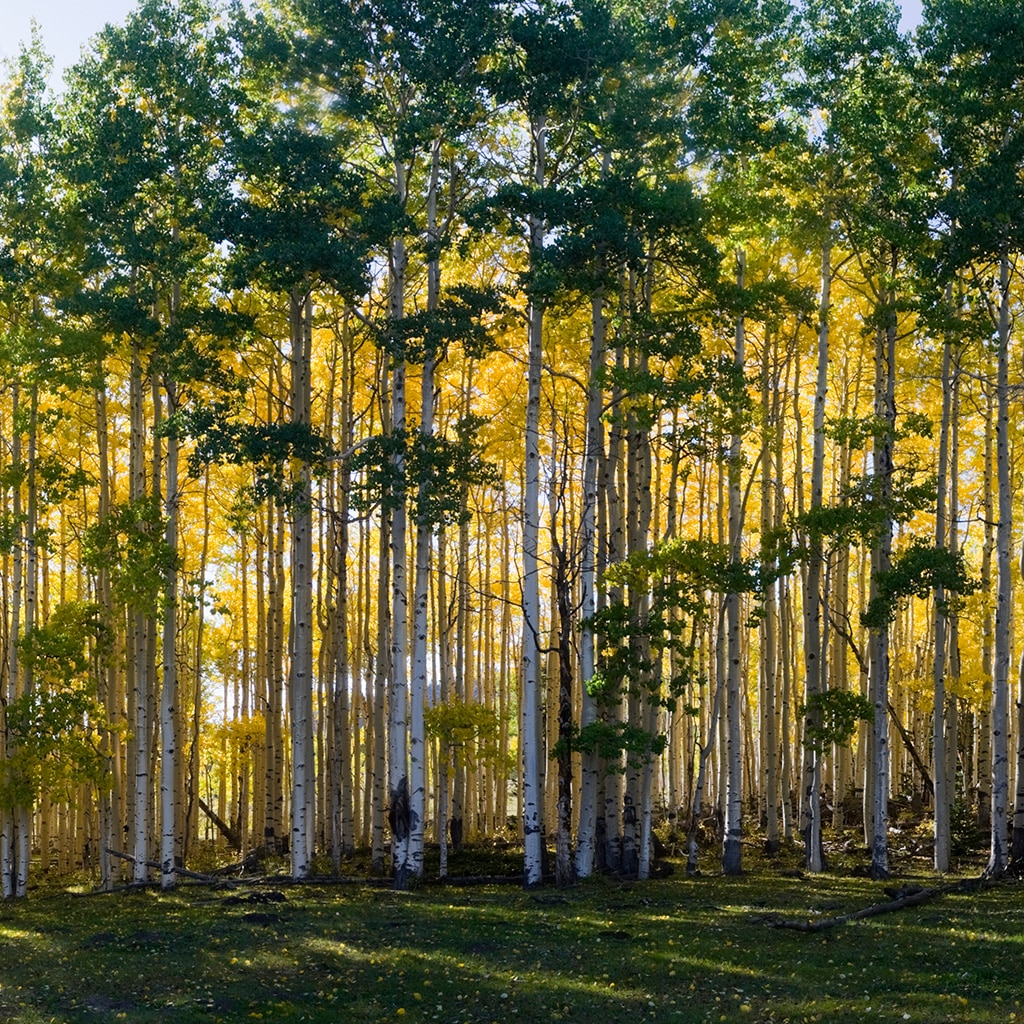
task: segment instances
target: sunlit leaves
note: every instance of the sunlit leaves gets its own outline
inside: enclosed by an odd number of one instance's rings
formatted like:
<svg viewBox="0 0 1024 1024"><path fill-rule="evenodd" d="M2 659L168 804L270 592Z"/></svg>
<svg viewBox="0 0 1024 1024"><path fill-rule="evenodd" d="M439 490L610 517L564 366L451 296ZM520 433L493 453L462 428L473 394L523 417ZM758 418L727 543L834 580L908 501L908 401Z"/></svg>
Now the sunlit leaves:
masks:
<svg viewBox="0 0 1024 1024"><path fill-rule="evenodd" d="M869 604L861 618L865 625L876 627L894 618L900 600L912 597L926 598L934 589L941 588L949 595L970 595L979 585L979 581L970 576L963 553L931 546L916 538L908 547L896 556L890 569L876 576L877 595Z"/></svg>
<svg viewBox="0 0 1024 1024"><path fill-rule="evenodd" d="M168 570L179 562L179 554L168 547L164 539L164 521L157 496L146 496L135 501L117 504L107 518L88 528L83 537L83 562L92 572L109 571L115 592L119 599L138 611L155 612Z"/></svg>

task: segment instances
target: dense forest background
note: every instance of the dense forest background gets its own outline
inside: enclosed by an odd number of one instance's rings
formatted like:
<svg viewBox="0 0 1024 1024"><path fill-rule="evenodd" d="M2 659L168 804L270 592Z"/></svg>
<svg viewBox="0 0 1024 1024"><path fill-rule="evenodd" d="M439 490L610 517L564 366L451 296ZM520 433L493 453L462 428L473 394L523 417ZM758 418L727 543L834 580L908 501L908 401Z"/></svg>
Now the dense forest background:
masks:
<svg viewBox="0 0 1024 1024"><path fill-rule="evenodd" d="M741 871L743 828L756 825L770 850L799 842L811 871L825 867L823 829L861 825L873 875L888 875L890 817L905 805L934 818L934 866L949 870L956 823L991 835L990 874L1024 864L1024 676L1010 679L1020 636L1021 369L1015 339L1024 208L1024 11L1015 0L932 0L913 39L902 35L890 0L402 0L216 6L203 0L144 0L125 23L100 32L55 99L39 39L5 70L0 99L0 693L0 855L4 896L25 895L29 868L173 885L181 867L262 852L288 853L294 877L339 870L358 847L401 888L423 875L427 842L447 852L482 834L522 843L527 885L551 870L561 885L600 869L647 876L657 821L688 838L689 866L715 829L724 872Z"/></svg>

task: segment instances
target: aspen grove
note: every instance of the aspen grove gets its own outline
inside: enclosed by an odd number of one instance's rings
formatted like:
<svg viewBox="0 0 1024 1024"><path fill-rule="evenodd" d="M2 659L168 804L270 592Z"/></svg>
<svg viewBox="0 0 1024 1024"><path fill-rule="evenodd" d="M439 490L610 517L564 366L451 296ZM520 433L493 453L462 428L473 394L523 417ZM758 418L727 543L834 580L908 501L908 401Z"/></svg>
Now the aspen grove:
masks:
<svg viewBox="0 0 1024 1024"><path fill-rule="evenodd" d="M954 822L967 820L990 836L989 875L1024 868L1024 694L1022 584L1021 254L1024 250L1024 9L1017 0L925 0L922 27L903 36L892 0L305 0L220 7L217 0L142 0L127 20L96 35L55 96L43 39L32 39L3 71L0 95L0 875L4 897L24 896L33 873L89 872L102 886L176 880L195 866L285 855L293 878L342 872L356 849L401 889L426 876L425 851L440 849L440 875L467 841L496 835L522 847L524 884L654 871L654 828L671 829L695 871L700 858L739 874L745 841L798 845L811 872L825 870L834 829L859 829L872 875L888 876L891 816L905 806L934 822L934 868L952 868Z"/></svg>

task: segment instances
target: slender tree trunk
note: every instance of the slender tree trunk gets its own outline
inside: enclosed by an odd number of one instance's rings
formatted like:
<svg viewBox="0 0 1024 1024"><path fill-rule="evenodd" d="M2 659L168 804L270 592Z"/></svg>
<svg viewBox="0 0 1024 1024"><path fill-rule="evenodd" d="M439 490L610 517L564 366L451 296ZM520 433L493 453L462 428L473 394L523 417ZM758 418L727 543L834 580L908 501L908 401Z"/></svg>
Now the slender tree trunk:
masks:
<svg viewBox="0 0 1024 1024"><path fill-rule="evenodd" d="M893 437L895 422L895 347L896 335L895 310L891 308L891 296L887 296L888 323L876 333L875 416L887 426L875 439L873 468L878 499L884 511L879 538L872 552L871 599L877 596L878 580L891 569L892 527L890 507L893 485ZM871 630L870 683L870 698L874 707L873 752L874 768L872 794L872 878L889 877L888 854L888 803L890 768L890 753L888 724L890 656L888 622L884 622Z"/></svg>
<svg viewBox="0 0 1024 1024"><path fill-rule="evenodd" d="M522 643L523 733L521 737L522 775L522 805L524 840L524 885L533 886L541 883L543 868L543 823L541 691L539 639L540 633L540 609L538 548L540 524L539 486L540 482L540 406L544 310L542 301L534 295L528 306L527 403L525 433L525 487L523 507L523 636ZM546 181L546 120L541 116L531 126L534 155L534 185L542 189ZM529 224L531 259L537 259L544 245L545 229L543 221L531 215Z"/></svg>
<svg viewBox="0 0 1024 1024"><path fill-rule="evenodd" d="M427 749L424 717L428 680L428 629L430 561L433 530L427 511L430 483L425 477L419 481L417 490L418 504L414 580L412 675L410 693L410 863L412 875L422 878L426 819ZM429 349L425 354L421 377L421 406L420 437L424 450L429 445L433 430L436 351ZM437 215L441 143L439 136L433 143L427 203L427 236L435 254L440 240ZM440 263L436 255L429 260L427 270L427 307L430 312L436 310L440 299Z"/></svg>
<svg viewBox="0 0 1024 1024"><path fill-rule="evenodd" d="M935 588L933 629L934 641L932 673L934 694L933 720L934 838L934 867L939 872L948 872L950 864L950 808L951 800L946 769L946 633L947 627L946 598L945 589L941 585ZM935 547L944 550L947 546L947 528L946 511L948 468L948 455L951 403L950 369L951 363L951 345L948 338L943 349L941 380L942 396L942 413L939 442L935 531Z"/></svg>
<svg viewBox="0 0 1024 1024"><path fill-rule="evenodd" d="M596 579L596 512L598 501L598 464L603 443L601 417L604 396L600 381L605 359L607 340L607 323L604 292L599 288L591 298L592 336L587 399L580 539L581 607L582 625L580 632L580 669L582 681L580 725L583 730L598 720L598 707L589 687L596 670L594 630L590 624L597 610ZM596 751L582 754L579 817L575 868L578 878L588 878L594 870L600 762Z"/></svg>
<svg viewBox="0 0 1024 1024"><path fill-rule="evenodd" d="M122 840L119 813L122 787L120 730L112 727L105 736L106 769L111 785L100 792L100 849L99 853L101 884L106 891L113 888L115 870L109 851L118 848ZM98 468L98 522L105 523L110 515L110 485L109 440L106 391L102 386L95 393ZM99 698L103 705L109 725L116 726L123 715L118 693L115 658L100 649L98 656ZM109 566L101 565L97 573L96 594L103 623L108 630L114 629L114 611Z"/></svg>
<svg viewBox="0 0 1024 1024"><path fill-rule="evenodd" d="M761 655L760 659L761 701L760 705L762 766L760 776L763 781L763 789L766 835L766 853L773 854L779 850L778 778L777 677L778 659L777 654L778 586L775 582L766 595L761 627ZM771 350L766 338L763 357L762 400L763 427L761 497L761 524L762 540L766 539L774 527L775 499L772 480L773 469L778 473L782 464L773 467L771 431L781 432L781 424L773 419L771 396L773 390L769 354Z"/></svg>
<svg viewBox="0 0 1024 1024"><path fill-rule="evenodd" d="M131 611L131 650L129 662L134 692L134 722L133 739L135 751L134 768L135 779L133 808L134 814L132 837L134 860L133 882L142 883L148 880L149 840L152 823L152 809L150 765L151 761L150 740L151 732L150 709L151 693L148 650L148 619L143 610L134 607ZM132 349L130 392L130 501L141 504L145 497L144 425L142 365L137 348Z"/></svg>
<svg viewBox="0 0 1024 1024"><path fill-rule="evenodd" d="M960 516L959 500L960 466L960 388L961 375L960 353L957 349L953 354L953 364L950 382L951 421L950 426L948 546L952 555L957 556L960 550L959 528ZM945 718L946 746L946 782L951 808L957 800L957 782L960 745L958 738L958 699L948 700ZM959 623L959 612L955 601L947 612L948 631L947 640L949 677L959 690L961 671ZM972 776L972 766L969 758L963 774L961 794L965 800Z"/></svg>
<svg viewBox="0 0 1024 1024"><path fill-rule="evenodd" d="M1009 853L1007 813L1009 808L1008 743L1008 716L1009 678L1012 637L1012 589L1011 566L1012 518L1012 483L1010 461L1009 416L1010 275L1009 255L1003 252L1000 261L1000 302L998 330L996 401L996 455L998 510L996 534L997 590L991 743L992 753L991 846L987 874L993 877L1001 877L1008 867Z"/></svg>
<svg viewBox="0 0 1024 1024"><path fill-rule="evenodd" d="M289 704L291 732L292 786L290 808L290 861L292 878L301 880L309 874L313 852L310 839L314 832L310 814L315 780L313 745L313 618L312 506L310 465L303 460L297 468L296 488L292 506ZM311 422L311 387L312 295L292 293L290 299L291 367L290 406L293 426L308 430Z"/></svg>
<svg viewBox="0 0 1024 1024"><path fill-rule="evenodd" d="M387 736L385 721L390 717L388 711L388 683L391 657L390 571L391 513L385 508L381 514L378 529L378 561L380 575L377 598L377 654L374 669L374 735L373 758L374 769L371 864L371 869L375 875L383 875L385 871L385 844L384 811L388 799Z"/></svg>
<svg viewBox="0 0 1024 1024"><path fill-rule="evenodd" d="M20 697L22 692L22 676L18 647L22 626L22 605L24 566L24 544L23 501L20 481L15 481L12 488L11 516L14 524L13 555L11 568L10 621L8 640L7 691L3 702L4 722L4 752L6 757L16 752L8 741L6 725L6 711L7 703ZM0 868L2 875L0 890L5 899L23 895L19 890L19 807L4 808L3 827L0 837ZM23 458L21 429L20 385L15 383L12 390L12 409L11 460L13 465L20 466Z"/></svg>
<svg viewBox="0 0 1024 1024"><path fill-rule="evenodd" d="M577 880L571 845L572 821L572 748L573 730L572 701L573 675L571 597L566 553L563 546L558 543L552 523L552 538L555 555L555 578L557 597L558 627L558 706L557 812L555 877L557 887L567 887Z"/></svg>
<svg viewBox="0 0 1024 1024"><path fill-rule="evenodd" d="M981 576L984 603L981 630L982 698L979 716L977 760L978 783L977 804L978 826L991 836L992 822L992 729L994 652L993 648L994 632L992 596L992 557L995 546L995 501L993 484L994 410L993 388L985 387L984 469L983 474L983 536Z"/></svg>
<svg viewBox="0 0 1024 1024"><path fill-rule="evenodd" d="M726 698L726 757L727 761L724 829L723 833L722 870L726 875L736 875L742 872L742 805L741 690L743 679L741 621L741 596L737 591L726 595L727 665ZM741 555L743 514L741 486L742 434L735 428L730 443L728 466L728 532L730 559L738 561ZM745 364L745 321L741 316L736 324L734 362L741 373ZM745 285L745 253L740 250L737 254L737 285L741 290Z"/></svg>
<svg viewBox="0 0 1024 1024"><path fill-rule="evenodd" d="M176 561L172 561L165 572L163 613L161 701L160 709L161 751L160 771L161 831L160 857L162 890L174 888L176 881L177 814L179 801L178 782L177 718L178 679L176 653L177 602L178 576ZM178 476L179 442L173 429L167 437L167 452L164 466L165 478L164 512L166 520L164 541L168 551L176 553L178 548L179 489ZM168 380L166 387L168 416L173 416L177 408L176 386Z"/></svg>
<svg viewBox="0 0 1024 1024"><path fill-rule="evenodd" d="M416 872L409 841L413 828L409 770L409 737L410 733L408 663L408 642L409 604L407 550L406 464L404 454L406 422L406 366L403 354L394 358L391 392L391 432L395 442L395 453L392 457L392 472L398 484L398 494L393 496L391 530L392 613L388 735L389 809L392 843L393 880L396 889L406 889ZM405 286L407 257L404 238L397 237L392 241L390 257L390 320L393 325L401 320L405 312ZM396 158L394 164L396 199L404 206L407 193L404 165Z"/></svg>
<svg viewBox="0 0 1024 1024"><path fill-rule="evenodd" d="M350 467L347 459L343 459L338 468L335 484L335 517L333 555L335 590L334 614L332 619L334 680L331 700L330 789L330 810L332 862L335 872L340 872L342 858L350 854L354 848L352 734L352 707L353 679L359 679L359 671L353 672L349 661L349 616L348 589ZM351 447L353 430L351 374L352 354L347 319L343 325L340 351L341 365L340 434L342 447L346 451Z"/></svg>
<svg viewBox="0 0 1024 1024"><path fill-rule="evenodd" d="M802 809L805 863L810 871L819 872L825 869L822 838L821 789L821 744L808 741L821 726L821 712L812 706L813 699L825 690L822 635L824 599L822 591L823 539L820 531L813 527L809 532L804 605L804 642L805 696L809 709L805 717ZM830 296L831 292L831 247L828 241L822 246L817 347L817 371L813 423L813 447L811 477L810 511L819 510L823 505L825 418L828 383Z"/></svg>

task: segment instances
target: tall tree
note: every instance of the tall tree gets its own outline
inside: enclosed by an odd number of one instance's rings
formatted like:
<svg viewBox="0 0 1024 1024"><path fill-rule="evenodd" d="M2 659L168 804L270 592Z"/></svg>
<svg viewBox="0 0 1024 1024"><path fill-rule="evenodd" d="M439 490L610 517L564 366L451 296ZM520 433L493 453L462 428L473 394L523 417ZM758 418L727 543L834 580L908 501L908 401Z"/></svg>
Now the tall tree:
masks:
<svg viewBox="0 0 1024 1024"><path fill-rule="evenodd" d="M1015 801L1013 847L1009 844L1006 826L1009 797L1008 704L1012 616L1011 556L1012 504L1009 432L1012 257L1021 250L1020 212L1024 207L1021 179L1024 145L1019 89L1024 69L1018 44L1024 37L1024 19L1018 5L997 0L968 4L955 0L927 2L920 38L945 163L951 174L951 187L942 207L947 228L946 265L951 277L959 267L970 266L989 312L996 353L997 597L992 700L992 793L990 874L1000 876L1011 862L1024 859L1024 791L1020 787ZM977 280L980 271L994 281L994 289ZM1018 753L1018 775L1024 756Z"/></svg>

